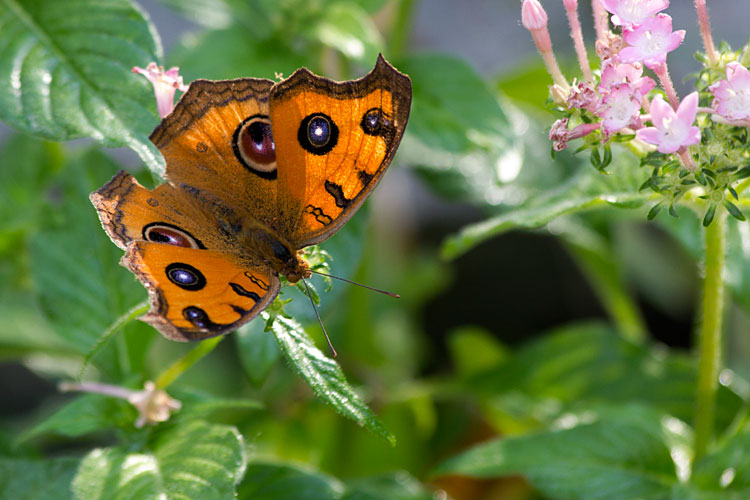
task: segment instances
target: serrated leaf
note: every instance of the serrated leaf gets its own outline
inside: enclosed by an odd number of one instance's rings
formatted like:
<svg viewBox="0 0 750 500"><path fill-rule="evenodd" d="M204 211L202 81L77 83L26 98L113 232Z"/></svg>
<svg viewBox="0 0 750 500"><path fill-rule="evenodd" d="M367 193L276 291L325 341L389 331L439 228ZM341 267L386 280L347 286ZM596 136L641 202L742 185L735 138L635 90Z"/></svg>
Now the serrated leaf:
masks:
<svg viewBox="0 0 750 500"><path fill-rule="evenodd" d="M162 173L164 169L163 157L147 137L158 121L154 109L153 95L149 84L131 73L131 68L160 60L160 45L153 27L146 15L128 0L81 0L61 2L57 0L1 0L0 7L0 117L16 128L56 141L87 137L107 146L127 146L134 150L154 172Z"/></svg>
<svg viewBox="0 0 750 500"><path fill-rule="evenodd" d="M676 438L668 428L668 422L661 419L658 414L635 407L627 407L601 416L569 416L574 427L490 441L449 460L438 467L436 474L457 474L478 477L493 477L521 474L544 494L551 497L575 500L631 500L635 498L654 500L668 498L672 487L678 482L668 443Z"/></svg>
<svg viewBox="0 0 750 500"><path fill-rule="evenodd" d="M313 343L300 324L293 320L279 315L274 318L272 330L284 355L298 374L306 381L318 398L335 409L340 414L354 421L394 445L396 439L384 426L355 392L346 380L338 364L332 359L324 355Z"/></svg>
<svg viewBox="0 0 750 500"><path fill-rule="evenodd" d="M1 457L0 462L0 498L18 500L72 500L70 486L81 459L64 457L44 460L38 460Z"/></svg>
<svg viewBox="0 0 750 500"><path fill-rule="evenodd" d="M119 448L99 448L92 451L84 458L73 482L73 489L76 500L162 500L166 498L227 500L236 498L235 488L242 476L245 466L245 452L243 439L233 427L222 425L214 425L201 421L192 421L183 425L169 429L159 436L149 449L139 453Z"/></svg>

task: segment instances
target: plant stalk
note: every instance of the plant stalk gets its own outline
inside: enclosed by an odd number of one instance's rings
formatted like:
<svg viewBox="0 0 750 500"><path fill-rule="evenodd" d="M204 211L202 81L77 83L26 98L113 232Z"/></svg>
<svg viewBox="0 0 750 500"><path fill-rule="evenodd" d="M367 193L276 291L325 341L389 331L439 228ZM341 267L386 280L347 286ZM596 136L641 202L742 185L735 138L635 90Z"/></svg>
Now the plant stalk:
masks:
<svg viewBox="0 0 750 500"><path fill-rule="evenodd" d="M705 230L705 267L701 308L702 320L698 330L699 356L696 402L694 446L694 462L704 456L711 441L714 428L716 398L719 374L721 368L722 330L724 307L724 285L723 276L725 261L725 246L726 214L720 209L713 221Z"/></svg>
<svg viewBox="0 0 750 500"><path fill-rule="evenodd" d="M176 361L158 376L155 383L157 388L164 390L180 376L201 359L215 349L215 348L225 336L221 335L200 342L195 348L190 351L184 356Z"/></svg>

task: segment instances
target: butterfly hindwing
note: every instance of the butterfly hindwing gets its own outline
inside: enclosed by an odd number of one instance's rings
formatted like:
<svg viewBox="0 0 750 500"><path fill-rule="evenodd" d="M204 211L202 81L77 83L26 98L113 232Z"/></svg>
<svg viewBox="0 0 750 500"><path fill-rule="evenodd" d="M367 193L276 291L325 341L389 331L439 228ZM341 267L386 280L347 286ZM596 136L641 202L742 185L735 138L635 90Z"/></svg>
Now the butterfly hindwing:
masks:
<svg viewBox="0 0 750 500"><path fill-rule="evenodd" d="M170 339L181 341L204 339L233 331L254 317L272 302L279 291L280 283L278 278L269 270L261 266L255 266L231 253L176 246L162 243L136 241L129 244L122 263L133 272L149 291L152 309L140 319L149 323Z"/></svg>
<svg viewBox="0 0 750 500"><path fill-rule="evenodd" d="M405 129L411 101L411 83L408 77L399 72L380 56L374 70L361 79L347 82L336 82L315 75L305 69L300 69L287 79L272 88L270 94L270 111L278 168L277 205L277 230L298 248L323 241L334 233L353 215L380 180L391 161Z"/></svg>

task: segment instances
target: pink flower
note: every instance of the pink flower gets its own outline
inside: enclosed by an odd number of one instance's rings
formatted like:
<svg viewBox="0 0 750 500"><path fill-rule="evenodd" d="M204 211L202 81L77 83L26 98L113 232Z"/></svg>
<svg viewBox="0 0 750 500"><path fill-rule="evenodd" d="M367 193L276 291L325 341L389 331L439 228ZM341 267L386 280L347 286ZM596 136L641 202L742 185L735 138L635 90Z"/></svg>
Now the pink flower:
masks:
<svg viewBox="0 0 750 500"><path fill-rule="evenodd" d="M746 126L750 126L750 71L739 63L732 62L726 65L726 73L727 79L716 83L710 86L709 90L714 96L713 107L721 116L734 125Z"/></svg>
<svg viewBox="0 0 750 500"><path fill-rule="evenodd" d="M598 91L603 94L608 93L612 87L622 84L628 84L635 95L639 93L640 99L655 87L656 83L652 78L643 76L643 69L641 65L637 63L632 64L618 63L613 59L609 59L602 62L601 82L598 87Z"/></svg>
<svg viewBox="0 0 750 500"><path fill-rule="evenodd" d="M568 122L568 118L563 118L556 121L550 129L549 138L553 143L553 149L556 151L561 151L567 148L567 141L582 137L590 133L600 127L600 125L592 123L588 124L582 124L571 130L567 129Z"/></svg>
<svg viewBox="0 0 750 500"><path fill-rule="evenodd" d="M576 108L584 109L595 113L599 106L600 99L593 87L590 83L583 81L572 86L569 94L566 100L566 103L569 109Z"/></svg>
<svg viewBox="0 0 750 500"><path fill-rule="evenodd" d="M665 14L660 14L654 17L644 20L640 26L636 27L626 28L623 33L624 39L630 46L623 48L619 54L621 62L625 63L642 62L650 69L666 63L666 55L681 44L685 36L685 30L672 31L672 18Z"/></svg>
<svg viewBox="0 0 750 500"><path fill-rule="evenodd" d="M603 97L601 106L597 114L602 120L602 128L608 136L626 127L637 128L641 126L640 115L642 96L638 93L627 83L623 83L614 86L609 89L609 93Z"/></svg>
<svg viewBox="0 0 750 500"><path fill-rule="evenodd" d="M182 77L178 75L179 67L173 67L165 72L163 66L159 66L154 62L150 62L147 68L133 67L132 71L143 75L152 83L157 102L157 106L160 117L163 118L171 112L174 106L174 98L175 92L178 88L182 93L186 91L188 87L183 82Z"/></svg>
<svg viewBox="0 0 750 500"><path fill-rule="evenodd" d="M659 152L669 154L676 152L683 147L696 144L700 141L701 135L700 129L693 125L697 112L699 96L697 92L693 92L684 98L676 111L666 102L660 96L654 99L651 104L651 121L654 126L640 129L636 133L638 138L648 143L656 145Z"/></svg>
<svg viewBox="0 0 750 500"><path fill-rule="evenodd" d="M601 0L601 3L608 12L612 13L611 20L613 24L628 27L639 24L663 10L669 6L669 0Z"/></svg>

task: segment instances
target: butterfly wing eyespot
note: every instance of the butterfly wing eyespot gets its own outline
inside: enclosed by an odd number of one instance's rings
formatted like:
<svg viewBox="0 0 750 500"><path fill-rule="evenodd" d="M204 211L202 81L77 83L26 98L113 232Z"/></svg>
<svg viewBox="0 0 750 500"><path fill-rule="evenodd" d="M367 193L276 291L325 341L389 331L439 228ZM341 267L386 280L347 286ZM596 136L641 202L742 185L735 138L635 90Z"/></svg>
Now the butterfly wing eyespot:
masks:
<svg viewBox="0 0 750 500"><path fill-rule="evenodd" d="M340 82L317 76L303 68L287 79L274 85L270 92L270 114L277 146L278 177L276 202L279 234L297 248L322 242L336 232L359 208L378 183L394 156L406 126L411 102L411 81L380 56L373 70L362 79Z"/></svg>
<svg viewBox="0 0 750 500"><path fill-rule="evenodd" d="M165 269L165 274L172 283L184 290L193 291L197 291L203 289L206 285L206 279L203 273L194 267L188 264L179 262L176 262L168 265Z"/></svg>
<svg viewBox="0 0 750 500"><path fill-rule="evenodd" d="M205 249L205 246L197 239L187 231L175 225L162 222L155 222L145 225L142 230L143 239L150 242L161 243L189 248L201 248Z"/></svg>
<svg viewBox="0 0 750 500"><path fill-rule="evenodd" d="M310 153L321 156L330 152L338 144L339 129L335 122L327 115L323 113L314 113L305 117L301 122L298 131L297 138L299 143L304 149Z"/></svg>
<svg viewBox="0 0 750 500"><path fill-rule="evenodd" d="M273 138L270 120L267 115L257 114L244 119L237 127L233 135L232 145L235 156L247 170L265 179L276 179L276 148Z"/></svg>
<svg viewBox="0 0 750 500"><path fill-rule="evenodd" d="M181 341L198 340L232 332L256 316L271 303L280 290L280 280L269 268L248 262L236 255L226 252L200 249L143 241L135 241L128 245L123 264L133 272L149 291L151 308L141 319L149 323L170 339Z"/></svg>

